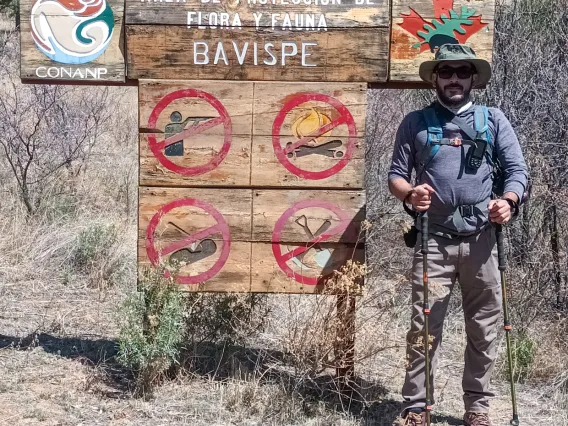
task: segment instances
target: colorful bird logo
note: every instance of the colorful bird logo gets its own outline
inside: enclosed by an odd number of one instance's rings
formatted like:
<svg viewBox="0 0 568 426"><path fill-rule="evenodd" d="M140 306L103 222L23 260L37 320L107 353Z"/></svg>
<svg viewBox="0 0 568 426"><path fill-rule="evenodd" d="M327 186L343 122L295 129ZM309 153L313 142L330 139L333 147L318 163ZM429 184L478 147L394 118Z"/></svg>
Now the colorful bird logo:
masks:
<svg viewBox="0 0 568 426"><path fill-rule="evenodd" d="M106 0L37 0L32 9L31 16L31 31L35 44L41 52L54 61L66 64L83 64L93 61L103 53L110 43L114 27L114 15Z"/></svg>
<svg viewBox="0 0 568 426"><path fill-rule="evenodd" d="M410 8L410 14L400 14L404 21L398 25L418 39L419 43L414 44L413 48L420 49L420 53L429 50L433 52L439 47L444 44L463 44L473 35L489 24L481 22L481 15L477 15L475 10L463 5L459 11L454 11L454 0L433 0L434 12L434 19L427 21L419 14L414 9Z"/></svg>

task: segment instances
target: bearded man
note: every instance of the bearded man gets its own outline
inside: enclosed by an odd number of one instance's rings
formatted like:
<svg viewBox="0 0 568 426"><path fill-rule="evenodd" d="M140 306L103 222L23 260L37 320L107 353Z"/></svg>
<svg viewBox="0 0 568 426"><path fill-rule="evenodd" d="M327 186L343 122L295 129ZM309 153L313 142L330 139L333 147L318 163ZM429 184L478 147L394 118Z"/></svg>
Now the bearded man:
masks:
<svg viewBox="0 0 568 426"><path fill-rule="evenodd" d="M474 51L466 45L446 44L437 49L434 60L422 63L419 72L421 79L435 87L438 100L425 109L408 114L398 128L389 176L389 191L418 216L427 212L429 224L428 253L428 275L431 283L435 282L436 291L429 294L430 312L429 316L430 352L432 366L429 379L433 395L435 384L435 370L439 357L443 323L452 289L457 279L461 288L467 338L462 386L465 409L464 420L466 426L492 426L489 417L490 380L496 357L496 342L502 301L494 224L507 224L518 212L518 207L527 186L528 174L519 143L510 123L499 109L473 104L469 91L486 85L492 76L489 62L477 58ZM412 311L411 326L407 336L408 367L402 393L404 404L401 424L411 426L426 425L426 401L434 402L434 395L426 396L425 379L425 360L422 342L424 322L423 304L422 257L418 243L414 249L412 288ZM498 165L502 175L500 198L495 197L494 176ZM413 169L416 173L416 183L410 184ZM418 219L415 227L421 228Z"/></svg>

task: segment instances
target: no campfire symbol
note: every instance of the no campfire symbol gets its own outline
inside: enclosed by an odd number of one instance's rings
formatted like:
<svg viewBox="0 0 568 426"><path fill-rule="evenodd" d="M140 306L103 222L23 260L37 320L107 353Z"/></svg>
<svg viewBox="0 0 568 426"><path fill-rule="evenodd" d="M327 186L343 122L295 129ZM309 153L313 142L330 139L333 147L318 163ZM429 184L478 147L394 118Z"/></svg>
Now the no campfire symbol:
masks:
<svg viewBox="0 0 568 426"><path fill-rule="evenodd" d="M350 160L355 149L357 131L354 119L347 107L335 98L320 93L302 93L294 96L283 105L273 124L273 147L275 155L281 164L289 171L299 177L312 180L324 179L334 175L341 171ZM300 163L299 159L314 156L325 157L331 160L323 163L331 165L321 170L309 170L307 166L310 162ZM290 140L281 134L285 122L296 109L308 110L293 121L291 130L296 140ZM347 126L348 136L345 141L338 138L334 139L330 137L333 130L340 126ZM325 112L324 110L331 110L333 115ZM315 102L324 107L313 106ZM311 105L306 108L305 104Z"/></svg>

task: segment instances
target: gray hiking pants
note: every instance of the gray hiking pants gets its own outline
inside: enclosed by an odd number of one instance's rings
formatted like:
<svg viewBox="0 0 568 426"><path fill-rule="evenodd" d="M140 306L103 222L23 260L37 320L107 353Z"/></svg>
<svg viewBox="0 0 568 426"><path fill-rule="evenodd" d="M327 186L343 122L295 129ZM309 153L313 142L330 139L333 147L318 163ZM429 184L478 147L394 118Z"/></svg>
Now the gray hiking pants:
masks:
<svg viewBox="0 0 568 426"><path fill-rule="evenodd" d="M451 291L457 278L461 285L467 343L465 354L465 366L462 383L466 411L479 412L487 412L489 407L488 398L494 396L489 390L489 384L496 357L496 340L500 319L500 314L502 302L495 232L492 226L476 235L453 240L437 236L430 235L428 246L429 301L431 309L429 320L429 333L433 338L430 355L432 363L430 383L433 395L435 387L434 374L439 358L444 318L446 314ZM425 386L425 366L422 342L424 321L422 310L423 297L421 239L420 234L414 251L412 289L412 313L411 326L407 336L407 357L408 365L402 393L404 400L404 409L424 407L426 395Z"/></svg>

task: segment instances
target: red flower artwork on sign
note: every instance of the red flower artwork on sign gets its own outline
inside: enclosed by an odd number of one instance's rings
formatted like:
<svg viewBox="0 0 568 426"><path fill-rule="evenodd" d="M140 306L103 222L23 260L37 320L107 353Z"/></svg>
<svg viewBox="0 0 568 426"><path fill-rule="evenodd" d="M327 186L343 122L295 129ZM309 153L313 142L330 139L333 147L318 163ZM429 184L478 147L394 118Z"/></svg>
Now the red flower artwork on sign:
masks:
<svg viewBox="0 0 568 426"><path fill-rule="evenodd" d="M415 48L419 48L421 53L428 50L433 52L440 46L447 43L458 44L463 44L473 35L489 24L481 22L481 15L476 15L475 9L463 5L459 11L454 11L454 0L433 0L434 14L435 18L430 21L426 20L411 7L409 14L401 14L404 22L397 24L420 41L412 46Z"/></svg>

